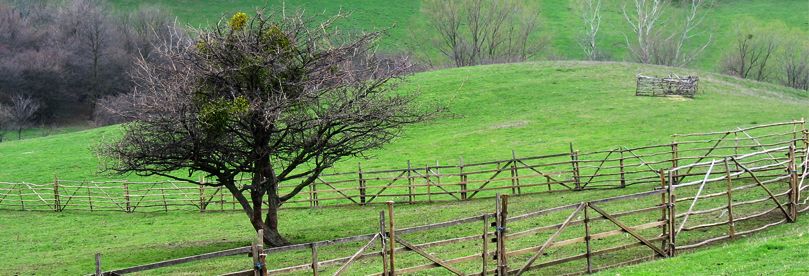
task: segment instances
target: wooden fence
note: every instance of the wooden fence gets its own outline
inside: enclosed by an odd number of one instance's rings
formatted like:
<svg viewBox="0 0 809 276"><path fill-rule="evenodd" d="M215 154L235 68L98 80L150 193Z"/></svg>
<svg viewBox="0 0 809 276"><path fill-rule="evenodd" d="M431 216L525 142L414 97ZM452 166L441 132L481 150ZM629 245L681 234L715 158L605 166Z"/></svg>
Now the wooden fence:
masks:
<svg viewBox="0 0 809 276"><path fill-rule="evenodd" d="M596 189L611 189L637 185L656 186L659 170L701 163L712 158L737 157L764 149L794 145L797 151L804 151L809 137L803 120L798 120L715 132L673 135L674 140L669 143L635 147L618 147L608 150L580 153L571 145L569 152L528 157L519 157L513 151L510 159L468 164L459 159L459 164L415 166L408 161L406 168L387 170L363 170L361 166L353 172L323 174L311 186L283 204L286 208L350 205L365 205L390 201L413 203L424 202L461 201L484 197L492 198L499 193L517 195ZM52 183L0 182L0 209L63 211L67 209L134 212L141 211L197 210L201 211L232 210L240 208L235 199L222 187L204 187L176 181L145 182L123 181L79 181L55 179ZM692 166L677 172L680 178L694 176L696 167ZM281 194L294 188L293 183L283 183L279 187Z"/></svg>
<svg viewBox="0 0 809 276"><path fill-rule="evenodd" d="M378 232L362 235L282 247L262 249L257 245L106 272L106 275L131 273L220 256L241 254L256 250L258 266L228 275L258 275L296 273L344 275L448 274L463 275L520 275L528 271L532 274L582 274L658 258L665 258L721 240L739 238L782 223L797 221L799 213L809 210L808 197L801 195L806 186L804 180L809 173L808 152L790 144L736 156L729 155L657 171L656 188L648 191L575 203L514 214L509 211L509 195L499 195L492 211L485 214L427 225L401 228L396 224L393 202L388 201L386 210L379 211Z"/></svg>

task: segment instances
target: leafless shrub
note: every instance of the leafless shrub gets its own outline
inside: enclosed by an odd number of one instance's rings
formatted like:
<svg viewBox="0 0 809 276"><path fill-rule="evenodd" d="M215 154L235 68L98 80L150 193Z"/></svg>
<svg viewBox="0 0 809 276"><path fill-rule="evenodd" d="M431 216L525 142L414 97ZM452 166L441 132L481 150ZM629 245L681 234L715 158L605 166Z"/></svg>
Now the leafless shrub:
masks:
<svg viewBox="0 0 809 276"><path fill-rule="evenodd" d="M775 54L778 47L778 41L776 37L766 32L746 32L740 29L737 33L735 43L732 50L726 53L722 60L722 71L723 73L747 79L753 79L759 81L767 81L772 73L773 65L772 67L771 59Z"/></svg>
<svg viewBox="0 0 809 276"><path fill-rule="evenodd" d="M2 142L5 135L6 130L8 129L11 122L11 115L9 109L10 108L2 103L0 103L0 142Z"/></svg>
<svg viewBox="0 0 809 276"><path fill-rule="evenodd" d="M16 94L11 97L10 104L8 108L11 123L17 131L18 139L21 139L22 130L34 123L35 114L40 107L40 103L28 95Z"/></svg>
<svg viewBox="0 0 809 276"><path fill-rule="evenodd" d="M516 1L452 0L446 1L436 0L426 2L424 10L430 25L438 34L438 38L432 42L443 55L450 59L454 65L458 67L481 64L523 61L533 56L545 48L546 42L542 37L537 37L536 32L540 26L537 12L525 6L524 2Z"/></svg>
<svg viewBox="0 0 809 276"><path fill-rule="evenodd" d="M794 41L786 46L781 58L782 74L781 81L783 85L797 89L805 90L809 91L809 46L803 45L800 42Z"/></svg>

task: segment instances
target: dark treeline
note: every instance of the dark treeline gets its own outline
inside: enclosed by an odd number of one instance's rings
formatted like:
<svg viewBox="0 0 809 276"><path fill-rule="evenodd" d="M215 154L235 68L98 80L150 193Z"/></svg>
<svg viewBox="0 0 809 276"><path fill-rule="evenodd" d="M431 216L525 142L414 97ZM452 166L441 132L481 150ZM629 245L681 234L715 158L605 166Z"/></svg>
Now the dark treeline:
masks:
<svg viewBox="0 0 809 276"><path fill-rule="evenodd" d="M185 35L173 17L155 8L144 8L129 12L113 11L104 1L94 0L52 1L28 1L0 1L0 105L6 105L5 110L13 110L15 99L24 98L33 100L38 107L33 117L27 122L7 120L6 124L22 126L35 122L44 124L83 121L93 121L104 124L114 120L104 113L98 102L133 90L128 74L133 68L135 58L142 55L148 59L155 48L165 41Z"/></svg>

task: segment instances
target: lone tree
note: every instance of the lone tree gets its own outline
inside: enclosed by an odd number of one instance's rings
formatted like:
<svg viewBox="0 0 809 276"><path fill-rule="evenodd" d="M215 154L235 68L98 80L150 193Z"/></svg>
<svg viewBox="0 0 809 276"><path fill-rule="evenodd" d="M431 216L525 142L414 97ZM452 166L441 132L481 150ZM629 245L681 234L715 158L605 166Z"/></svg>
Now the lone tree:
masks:
<svg viewBox="0 0 809 276"><path fill-rule="evenodd" d="M345 35L332 26L342 13L321 22L301 15L264 14L260 11L251 17L244 13L238 13L209 30L197 30L196 41L186 47L160 47L158 51L169 63L153 64L141 59L133 76L137 87L131 102L137 112L123 112L134 121L125 125L123 138L99 146L99 152L108 158L107 170L117 173L134 173L145 176L158 175L201 185L226 188L236 199L256 229L264 229L264 241L273 246L289 244L278 232L278 208L316 180L319 174L342 158L361 155L368 150L380 147L399 135L404 126L426 120L436 113L415 104L415 94L394 89L408 71L409 65L406 60L378 59L371 50L382 32ZM295 184L291 192L282 195L277 188L281 182ZM199 182L197 172L214 179L215 183ZM248 184L237 183L237 177L249 177Z"/></svg>

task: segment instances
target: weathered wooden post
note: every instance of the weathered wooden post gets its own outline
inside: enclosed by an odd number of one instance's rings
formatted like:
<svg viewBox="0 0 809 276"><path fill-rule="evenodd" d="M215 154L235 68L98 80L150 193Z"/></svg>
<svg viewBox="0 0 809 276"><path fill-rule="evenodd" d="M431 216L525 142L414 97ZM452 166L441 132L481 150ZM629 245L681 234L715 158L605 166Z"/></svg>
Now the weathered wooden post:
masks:
<svg viewBox="0 0 809 276"><path fill-rule="evenodd" d="M362 163L358 162L358 179L360 198L360 203L361 205L365 205L366 201L366 183L363 177L363 173L362 169L361 164Z"/></svg>
<svg viewBox="0 0 809 276"><path fill-rule="evenodd" d="M584 219L585 235L584 239L586 244L586 269L587 273L592 273L591 245L590 240L591 240L589 223L590 219L588 210L589 208L589 202L586 202L584 208Z"/></svg>
<svg viewBox="0 0 809 276"><path fill-rule="evenodd" d="M395 231L394 210L393 201L387 201L388 217L389 225L388 234L389 256L389 272L391 276L395 276Z"/></svg>
<svg viewBox="0 0 809 276"><path fill-rule="evenodd" d="M578 162L578 152L574 150L574 149L572 141L569 145L570 145L570 155L572 168L572 172L574 180L575 188L573 189L577 191L581 190L580 175L579 167Z"/></svg>
<svg viewBox="0 0 809 276"><path fill-rule="evenodd" d="M407 170L408 190L408 196L409 204L413 204L414 198L414 191L412 173L412 169L411 162L409 159L407 162Z"/></svg>
<svg viewBox="0 0 809 276"><path fill-rule="evenodd" d="M789 207L790 217L789 221L794 223L797 219L798 213L798 181L795 145L790 145L788 155L789 161L788 168L788 172L790 176L790 180Z"/></svg>
<svg viewBox="0 0 809 276"><path fill-rule="evenodd" d="M623 188L626 186L625 174L624 157L624 152L625 148L621 147L623 148L619 148L620 152L619 166L620 182L620 187Z"/></svg>
<svg viewBox="0 0 809 276"><path fill-rule="evenodd" d="M430 174L431 172L429 164L425 165L425 170L424 174L426 185L426 191L428 199L428 202L432 203L431 190L431 185Z"/></svg>
<svg viewBox="0 0 809 276"><path fill-rule="evenodd" d="M205 212L206 208L205 201L205 179L204 177L200 177L200 183L203 185L199 185L199 208L200 212Z"/></svg>
<svg viewBox="0 0 809 276"><path fill-rule="evenodd" d="M102 276L103 274L101 267L101 253L96 253L95 256L95 276Z"/></svg>
<svg viewBox="0 0 809 276"><path fill-rule="evenodd" d="M672 171L670 171L668 177L667 186L668 184L669 206L669 226L669 242L668 246L669 250L669 256L674 258L676 251L676 199L675 190L674 175L677 175Z"/></svg>
<svg viewBox="0 0 809 276"><path fill-rule="evenodd" d="M676 142L672 142L671 147L672 154L672 158L671 162L672 164L672 168L677 168L678 166L679 155L678 150L678 143ZM671 185L675 185L678 180L678 176L675 169L670 172L671 173L675 174L674 175L672 179L676 182L670 182Z"/></svg>
<svg viewBox="0 0 809 276"><path fill-rule="evenodd" d="M59 181L57 176L54 176L53 195L54 193L54 211L57 212L61 211L61 206L59 188Z"/></svg>
<svg viewBox="0 0 809 276"><path fill-rule="evenodd" d="M257 232L257 238L254 242L252 247L254 267L254 276L267 276L266 258L266 254L264 252L264 242L263 238L264 234L264 230L260 228Z"/></svg>
<svg viewBox="0 0 809 276"><path fill-rule="evenodd" d="M312 262L311 266L313 274L313 276L318 276L319 274L319 267L318 254L317 245L318 244L314 243L311 246L311 256Z"/></svg>
<svg viewBox="0 0 809 276"><path fill-rule="evenodd" d="M731 239L735 239L735 224L733 214L733 208L732 195L733 185L730 170L730 168L727 156L723 161L726 172L725 178L726 177L727 188L726 192L727 202L728 224L729 228L728 229L728 234Z"/></svg>
<svg viewBox="0 0 809 276"><path fill-rule="evenodd" d="M496 222L497 262L497 275L508 275L508 267L506 245L507 218L508 210L507 208L508 204L508 195L501 195L497 194L497 215Z"/></svg>
<svg viewBox="0 0 809 276"><path fill-rule="evenodd" d="M487 276L488 250L488 243L490 242L488 239L488 232L490 227L489 220L489 215L484 213L483 218L482 241L482 267L481 276Z"/></svg>
<svg viewBox="0 0 809 276"><path fill-rule="evenodd" d="M658 173L660 178L661 191L665 191L661 195L661 205L664 209L661 209L661 221L666 221L666 225L662 229L662 237L665 237L661 243L661 248L666 252L668 247L667 241L668 237L668 229L669 231L671 221L667 220L667 216L669 212L670 205L667 203L668 193L666 179L666 175L665 170L659 169Z"/></svg>
<svg viewBox="0 0 809 276"><path fill-rule="evenodd" d="M122 185L123 187L124 192L125 210L127 213L131 213L132 212L132 208L131 204L129 188L128 181L126 180L124 180Z"/></svg>
<svg viewBox="0 0 809 276"><path fill-rule="evenodd" d="M380 252L383 270L382 275L385 276L389 275L388 264L387 254L386 241L387 236L388 238L388 233L386 233L385 226L385 215L384 211L380 211L379 216L379 232L381 236L380 241Z"/></svg>
<svg viewBox="0 0 809 276"><path fill-rule="evenodd" d="M516 194L514 193L521 194L521 190L518 171L516 154L514 150L512 150L511 174L512 181L512 194Z"/></svg>
<svg viewBox="0 0 809 276"><path fill-rule="evenodd" d="M464 162L463 157L459 157L459 169L460 183L459 181L461 192L461 200L466 200L467 198L467 177L465 173L464 175Z"/></svg>

